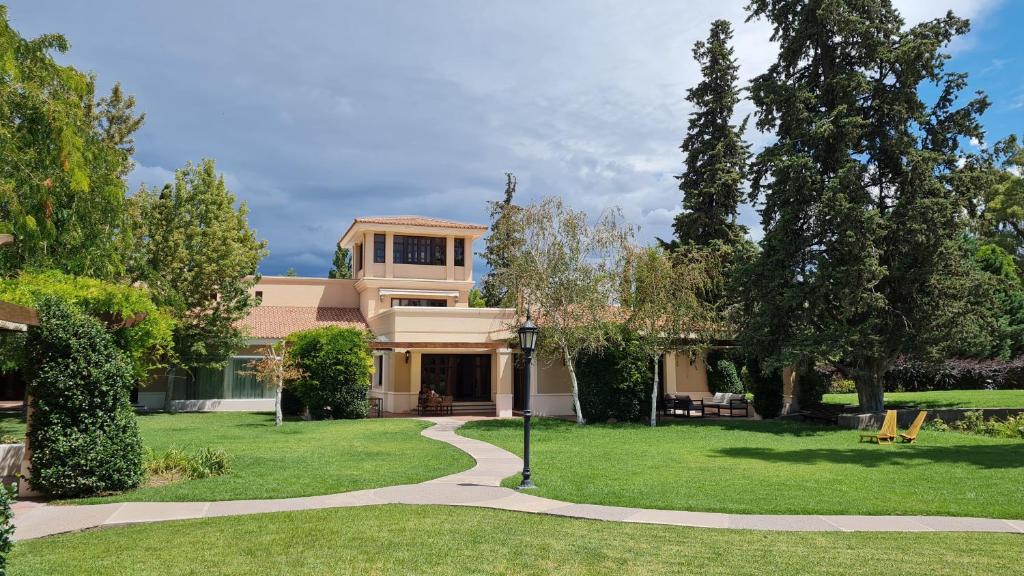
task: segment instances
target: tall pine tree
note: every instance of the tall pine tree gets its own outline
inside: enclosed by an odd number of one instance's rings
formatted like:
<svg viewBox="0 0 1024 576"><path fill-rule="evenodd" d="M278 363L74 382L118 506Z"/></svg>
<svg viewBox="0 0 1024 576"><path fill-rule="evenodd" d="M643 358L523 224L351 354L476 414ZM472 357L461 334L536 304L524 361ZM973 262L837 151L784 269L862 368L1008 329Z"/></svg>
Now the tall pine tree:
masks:
<svg viewBox="0 0 1024 576"><path fill-rule="evenodd" d="M681 245L706 245L714 241L729 243L744 236L746 229L735 222L742 197L741 187L750 153L742 137L746 121L737 126L732 123L735 107L739 101L738 68L730 42L733 35L731 24L725 20L716 20L712 24L708 41L698 41L693 48L694 59L700 64L703 80L688 91L686 100L693 105L686 136L680 148L686 155L684 174L678 177L683 195L683 211L676 216L674 223L675 236Z"/></svg>
<svg viewBox="0 0 1024 576"><path fill-rule="evenodd" d="M751 84L751 96L757 107L758 127L778 137L757 156L752 168L752 191L764 201L761 212L764 231L761 256L749 271L746 344L768 366L825 358L855 380L862 410L883 410L882 377L900 355L937 358L953 349L988 346L986 334L993 316L977 293L976 276L957 244L965 229L965 200L952 183L962 153L960 141L983 135L977 118L988 105L984 96L961 101L966 75L945 71L947 44L969 30L969 22L952 15L908 27L888 0L753 0L749 5L750 19L765 18L774 28L773 39L780 46L777 61ZM930 104L922 100L922 86L936 85L938 97Z"/></svg>
<svg viewBox="0 0 1024 576"><path fill-rule="evenodd" d="M510 300L515 292L507 284L508 274L501 273L509 268L516 254L523 244L522 234L512 225L515 214L519 207L513 204L513 198L516 192L517 181L513 173L506 173L506 186L504 200L497 202L489 202L491 221L490 233L486 239L484 252L480 253L490 270L482 281L482 295L487 307L512 307L516 303Z"/></svg>

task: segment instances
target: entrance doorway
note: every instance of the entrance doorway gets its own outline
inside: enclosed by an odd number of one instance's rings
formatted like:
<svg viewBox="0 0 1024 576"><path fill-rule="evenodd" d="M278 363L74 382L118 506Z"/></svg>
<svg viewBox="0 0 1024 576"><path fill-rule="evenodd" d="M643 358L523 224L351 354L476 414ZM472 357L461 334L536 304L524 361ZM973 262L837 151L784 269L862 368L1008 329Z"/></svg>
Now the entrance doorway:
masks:
<svg viewBox="0 0 1024 576"><path fill-rule="evenodd" d="M421 385L424 389L428 387L443 396L453 396L454 401L491 401L490 376L491 356L487 354L423 354L421 361Z"/></svg>

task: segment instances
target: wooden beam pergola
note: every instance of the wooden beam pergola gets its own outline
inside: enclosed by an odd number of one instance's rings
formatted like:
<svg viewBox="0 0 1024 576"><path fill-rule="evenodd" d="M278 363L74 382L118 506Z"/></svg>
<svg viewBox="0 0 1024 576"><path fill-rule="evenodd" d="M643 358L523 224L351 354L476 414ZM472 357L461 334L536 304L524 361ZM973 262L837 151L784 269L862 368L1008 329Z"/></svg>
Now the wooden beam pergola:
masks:
<svg viewBox="0 0 1024 576"><path fill-rule="evenodd" d="M31 308L26 307L2 301L0 301L0 330L24 332L31 326L39 326L39 320L37 311Z"/></svg>

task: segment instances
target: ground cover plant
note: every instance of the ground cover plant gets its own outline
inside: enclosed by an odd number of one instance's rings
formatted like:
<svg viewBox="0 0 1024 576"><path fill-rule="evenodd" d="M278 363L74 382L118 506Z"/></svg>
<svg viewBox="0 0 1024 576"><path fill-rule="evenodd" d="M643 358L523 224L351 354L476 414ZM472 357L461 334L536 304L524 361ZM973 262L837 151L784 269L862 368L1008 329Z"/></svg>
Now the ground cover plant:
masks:
<svg viewBox="0 0 1024 576"><path fill-rule="evenodd" d="M535 421L532 442L532 469L538 496L576 502L649 508L764 514L912 514L1024 518L1024 441L922 430L915 445L880 446L857 442L857 431L782 421L699 421L668 423L655 429L629 424L576 426L560 420L542 419ZM458 433L520 453L522 445L521 422L514 420L469 422ZM518 476L505 480L506 487L518 483Z"/></svg>
<svg viewBox="0 0 1024 576"><path fill-rule="evenodd" d="M885 394L885 404L887 408L917 407L923 409L954 408L1024 408L1024 390L945 390L943 391L913 392L889 392ZM822 402L829 404L857 405L857 393L836 394L824 394Z"/></svg>
<svg viewBox="0 0 1024 576"><path fill-rule="evenodd" d="M199 479L222 475L230 472L230 458L225 451L219 449L203 448L194 453L187 453L176 448L172 448L159 454L150 449L146 450L145 465L148 486L160 486L174 482L185 480Z"/></svg>
<svg viewBox="0 0 1024 576"><path fill-rule="evenodd" d="M173 448L190 454L205 448L221 449L230 456L230 473L201 479L186 480L158 487L148 487L108 497L74 501L89 503L112 501L197 501L278 498L326 494L398 484L421 482L470 468L474 463L468 455L450 446L422 437L419 432L429 423L403 419L375 419L348 421L290 421L280 427L273 426L274 415L259 413L181 413L143 416L139 418L144 445L159 454Z"/></svg>
<svg viewBox="0 0 1024 576"><path fill-rule="evenodd" d="M169 576L201 573L213 576L271 574L286 576L322 574L429 575L494 574L637 575L656 574L820 574L835 575L892 573L896 566L900 575L944 575L1021 574L1020 553L1023 537L1014 534L886 533L818 533L764 532L627 524L458 507L391 506L278 513L132 526L79 533L22 542L16 546L9 565L18 576L62 574ZM736 561L722 562L723 550L735 556ZM182 550L188 550L188 562L182 561Z"/></svg>

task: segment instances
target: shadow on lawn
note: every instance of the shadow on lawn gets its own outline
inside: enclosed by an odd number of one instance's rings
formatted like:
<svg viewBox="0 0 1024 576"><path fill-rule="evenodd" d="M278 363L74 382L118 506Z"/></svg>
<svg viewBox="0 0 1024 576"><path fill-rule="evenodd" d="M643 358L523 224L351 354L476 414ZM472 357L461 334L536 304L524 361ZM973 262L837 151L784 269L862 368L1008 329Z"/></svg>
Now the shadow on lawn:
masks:
<svg viewBox="0 0 1024 576"><path fill-rule="evenodd" d="M774 463L817 464L823 463L852 464L870 468L879 466L898 465L914 466L924 462L957 465L963 464L985 469L999 469L1024 468L1024 444L991 446L973 445L951 447L947 446L900 445L888 446L877 446L864 444L856 448L830 448L783 450L768 448L744 447L723 448L715 451L718 457L751 459Z"/></svg>
<svg viewBox="0 0 1024 576"><path fill-rule="evenodd" d="M655 430L662 430L686 427L699 428L703 427L723 430L787 436L812 436L834 432L839 428L792 421L757 421L741 419L731 420L725 419L667 418L659 421ZM547 431L569 433L576 430L652 429L649 425L642 423L589 423L580 428L574 422L556 418L534 418L532 428L536 431ZM468 425L473 429L499 432L522 431L522 422L519 418L475 421Z"/></svg>

